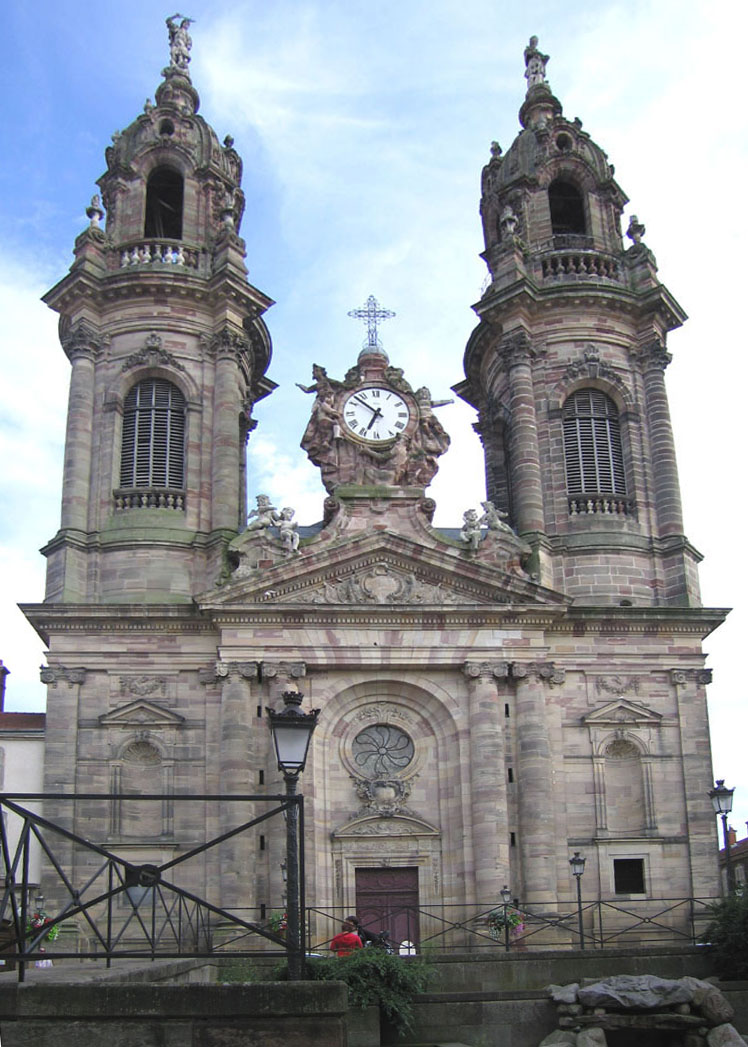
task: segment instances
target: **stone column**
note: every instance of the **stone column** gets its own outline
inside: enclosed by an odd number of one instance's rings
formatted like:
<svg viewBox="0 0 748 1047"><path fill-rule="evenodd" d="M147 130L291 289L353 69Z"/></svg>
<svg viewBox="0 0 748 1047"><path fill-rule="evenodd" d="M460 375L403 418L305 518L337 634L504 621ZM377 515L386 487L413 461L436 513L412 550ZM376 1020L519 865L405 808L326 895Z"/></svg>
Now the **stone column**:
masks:
<svg viewBox="0 0 748 1047"><path fill-rule="evenodd" d="M676 692L683 774L682 785L686 816L686 832L691 865L691 879L690 892L693 897L709 897L719 893L718 851L723 845L717 822L707 795L713 784L710 746L709 741L705 685L712 681L711 669L671 669L671 684Z"/></svg>
<svg viewBox="0 0 748 1047"><path fill-rule="evenodd" d="M463 669L468 682L470 746L472 774L471 785L472 833L475 876L475 896L479 905L486 907L499 902L501 888L509 882L509 835L507 801L507 774L505 757L504 718L496 682L507 679L509 668L507 662L494 663L467 663Z"/></svg>
<svg viewBox="0 0 748 1047"><path fill-rule="evenodd" d="M664 371L671 358L658 340L645 347L639 355L643 375L650 448L650 459L653 471L655 508L660 536L683 534L682 508L672 427L664 378Z"/></svg>
<svg viewBox="0 0 748 1047"><path fill-rule="evenodd" d="M83 321L79 321L68 337L63 340L63 347L72 365L69 395L64 460L62 496L61 528L88 531L88 515L90 495L91 469L94 422L94 397L95 363L101 344L97 335L90 326Z"/></svg>
<svg viewBox="0 0 748 1047"><path fill-rule="evenodd" d="M225 328L213 341L212 346L216 355L212 447L212 510L211 529L236 530L243 522L244 506L240 506L239 497L241 482L241 462L242 442L240 430L240 415L242 406L238 355L249 347L245 338Z"/></svg>
<svg viewBox="0 0 748 1047"><path fill-rule="evenodd" d="M518 831L524 890L522 899L530 908L556 902L556 881L555 870L557 845L555 825L553 766L546 699L547 689L551 684L564 682L564 671L556 669L552 663L512 663L511 674L516 681L516 708Z"/></svg>
<svg viewBox="0 0 748 1047"><path fill-rule="evenodd" d="M221 795L244 794L255 794L257 790L251 775L252 721L254 710L250 681L257 679L257 663L218 662L216 674L222 678L220 736L220 766L219 779ZM251 829L231 838L220 846L221 872L221 904L228 908L254 906L256 902L255 871L258 852L258 830ZM255 815L254 804L235 802L224 804L221 812L220 829L225 833Z"/></svg>
<svg viewBox="0 0 748 1047"><path fill-rule="evenodd" d="M524 330L512 332L502 343L499 351L506 362L509 375L511 423L511 474L513 517L518 533L525 536L531 532L544 532L544 523L541 470L531 364L534 353L528 337Z"/></svg>
<svg viewBox="0 0 748 1047"><path fill-rule="evenodd" d="M78 713L81 687L84 683L87 671L83 668L68 668L60 665L41 668L40 678L47 686L47 706L45 730L44 792L58 796L71 796L76 792L77 742ZM87 838L90 828L76 825L75 803L69 800L54 799L44 802L43 816L53 823ZM75 887L81 886L72 842L57 833L44 833L61 867ZM46 907L49 912L71 901L70 895L55 872L49 872L49 862L44 858L42 865L46 871L41 888L47 900Z"/></svg>

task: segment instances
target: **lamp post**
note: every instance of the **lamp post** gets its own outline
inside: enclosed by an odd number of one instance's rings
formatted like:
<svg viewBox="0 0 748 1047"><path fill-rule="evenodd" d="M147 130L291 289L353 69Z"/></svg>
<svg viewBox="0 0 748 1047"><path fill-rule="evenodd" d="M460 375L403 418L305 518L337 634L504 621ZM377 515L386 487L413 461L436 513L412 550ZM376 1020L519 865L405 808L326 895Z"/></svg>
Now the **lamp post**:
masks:
<svg viewBox="0 0 748 1047"><path fill-rule="evenodd" d="M717 780L714 788L710 790L709 795L712 801L715 813L722 818L726 863L727 894L734 893L735 888L734 875L731 860L728 820L728 816L732 809L734 788L726 788L723 780Z"/></svg>
<svg viewBox="0 0 748 1047"><path fill-rule="evenodd" d="M299 776L304 770L312 734L316 726L319 709L304 714L300 709L303 696L300 692L283 692L284 710L278 711L266 708L275 747L278 769L283 773L286 789L286 796L295 798ZM286 938L288 949L289 980L300 980L303 976L303 956L301 945L300 900L304 894L299 865L299 806L295 799L288 805L286 822L287 920Z"/></svg>
<svg viewBox="0 0 748 1047"><path fill-rule="evenodd" d="M509 951L510 944L508 918L508 908L512 901L512 893L506 883L500 891L503 906L505 950Z"/></svg>
<svg viewBox="0 0 748 1047"><path fill-rule="evenodd" d="M581 855L579 851L575 851L573 856L569 861L573 875L576 879L577 895L578 922L580 945L581 950L585 948L581 891L581 879L584 872L586 858Z"/></svg>

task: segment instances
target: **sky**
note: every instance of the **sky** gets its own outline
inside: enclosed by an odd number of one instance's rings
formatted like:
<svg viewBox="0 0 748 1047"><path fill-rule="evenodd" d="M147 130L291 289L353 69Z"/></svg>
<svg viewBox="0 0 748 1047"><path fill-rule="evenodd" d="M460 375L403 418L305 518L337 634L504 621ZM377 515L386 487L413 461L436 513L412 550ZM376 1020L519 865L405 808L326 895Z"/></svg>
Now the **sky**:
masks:
<svg viewBox="0 0 748 1047"><path fill-rule="evenodd" d="M673 361L666 374L677 447L687 536L705 556L700 575L705 605L734 608L725 624L704 643L714 675L709 694L715 775L736 788L733 823L743 838L748 810L746 675L740 651L748 630L742 527L747 498L742 459L747 371L743 312L746 214L740 195L748 183L744 70L725 43L744 21L741 2L590 0L510 4L503 0L274 0L188 0L193 42L191 71L204 115L222 139L230 132L243 159L247 206L242 226L251 281L278 303L265 315L275 347L268 374L280 388L258 406L249 451L250 496L266 492L279 504L295 506L301 524L320 519L324 493L315 470L298 446L311 403L294 385L309 382L314 361L341 378L360 350L365 328L346 315L372 295L397 314L379 332L391 360L415 386L427 384L438 399L462 378L462 357L486 273L478 213L480 174L494 139L506 150L519 129L517 114L525 92L523 50L533 33L550 57L547 79L569 118L577 116L616 166L616 178L631 200L623 220L638 214L659 264L659 275L691 318L668 339ZM43 645L15 607L43 599L45 561L37 552L57 531L69 366L57 340L56 317L38 299L65 274L112 134L132 122L154 92L169 56L164 18L174 11L150 0L110 0L105 8L80 0L6 1L0 77L5 125L0 181L0 300L2 513L0 517L0 657L9 669L6 709L43 709ZM481 451L469 406L458 403L439 410L453 443L429 492L437 500L436 524L452 526L484 497Z"/></svg>

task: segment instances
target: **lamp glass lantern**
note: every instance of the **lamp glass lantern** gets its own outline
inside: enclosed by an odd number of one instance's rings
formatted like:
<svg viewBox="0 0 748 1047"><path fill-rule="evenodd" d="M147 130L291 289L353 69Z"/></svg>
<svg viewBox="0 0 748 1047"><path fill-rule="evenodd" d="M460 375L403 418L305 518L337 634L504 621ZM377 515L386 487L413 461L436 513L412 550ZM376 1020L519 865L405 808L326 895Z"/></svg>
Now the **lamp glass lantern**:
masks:
<svg viewBox="0 0 748 1047"><path fill-rule="evenodd" d="M573 874L576 877L580 877L583 875L586 861L585 857L581 855L579 851L575 851L573 857L568 860Z"/></svg>
<svg viewBox="0 0 748 1047"><path fill-rule="evenodd" d="M319 710L303 713L299 708L303 696L298 692L287 692L283 694L284 708L280 713L268 707L267 712L274 742L278 766L285 776L297 777L304 769L312 734L316 726Z"/></svg>
<svg viewBox="0 0 748 1047"><path fill-rule="evenodd" d="M710 790L709 795L713 804L715 814L720 815L726 815L731 813L732 809L734 788L731 789L724 786L724 780L717 780L714 788Z"/></svg>

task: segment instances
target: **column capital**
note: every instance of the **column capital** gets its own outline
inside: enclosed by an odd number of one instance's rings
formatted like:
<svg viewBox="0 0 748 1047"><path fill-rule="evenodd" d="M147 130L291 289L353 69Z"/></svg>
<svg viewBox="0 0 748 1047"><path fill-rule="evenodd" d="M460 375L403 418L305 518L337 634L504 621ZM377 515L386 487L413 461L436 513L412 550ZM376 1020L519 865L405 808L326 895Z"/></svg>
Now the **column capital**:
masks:
<svg viewBox="0 0 748 1047"><path fill-rule="evenodd" d="M255 681L258 677L258 662L228 662L219 660L212 666L198 670L201 684L209 685L219 681L225 682L232 677Z"/></svg>
<svg viewBox="0 0 748 1047"><path fill-rule="evenodd" d="M250 344L246 334L226 325L213 335L208 342L208 350L218 358L228 359L237 361L249 351Z"/></svg>
<svg viewBox="0 0 748 1047"><path fill-rule="evenodd" d="M498 353L507 369L523 364L527 364L538 355L538 350L533 346L527 331L523 328L517 328L506 334L499 344Z"/></svg>
<svg viewBox="0 0 748 1047"><path fill-rule="evenodd" d="M462 670L465 676L471 679L485 678L486 679L503 679L509 677L509 663L505 661L497 662L466 662Z"/></svg>
<svg viewBox="0 0 748 1047"><path fill-rule="evenodd" d="M263 679L271 679L281 676L285 676L289 679L298 679L306 676L306 664L303 662L280 662L276 663L263 661L260 665L260 674Z"/></svg>
<svg viewBox="0 0 748 1047"><path fill-rule="evenodd" d="M540 682L546 682L550 684L562 684L565 680L565 669L558 667L552 662L512 662L511 667L511 676L516 679L523 679L532 678Z"/></svg>
<svg viewBox="0 0 748 1047"><path fill-rule="evenodd" d="M672 355L668 352L660 339L654 339L647 344L629 347L629 356L639 367L642 372L655 371L663 372L672 359Z"/></svg>
<svg viewBox="0 0 748 1047"><path fill-rule="evenodd" d="M671 683L675 686L686 686L689 684L696 684L705 685L712 682L712 669L681 669L671 668L670 673Z"/></svg>
<svg viewBox="0 0 748 1047"><path fill-rule="evenodd" d="M97 327L82 317L72 325L69 330L62 335L60 340L65 353L72 363L79 358L88 358L95 361L110 340L108 336L102 334Z"/></svg>
<svg viewBox="0 0 748 1047"><path fill-rule="evenodd" d="M68 683L69 688L84 683L88 669L82 667L70 668L62 666L56 666L52 667L42 666L40 669L40 679L42 683L58 686L63 680Z"/></svg>

